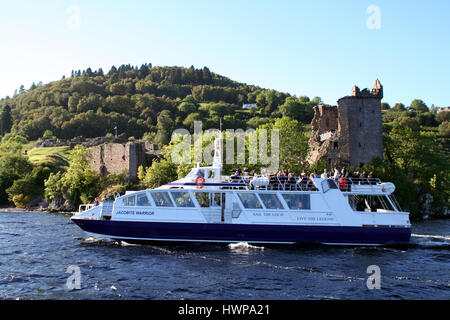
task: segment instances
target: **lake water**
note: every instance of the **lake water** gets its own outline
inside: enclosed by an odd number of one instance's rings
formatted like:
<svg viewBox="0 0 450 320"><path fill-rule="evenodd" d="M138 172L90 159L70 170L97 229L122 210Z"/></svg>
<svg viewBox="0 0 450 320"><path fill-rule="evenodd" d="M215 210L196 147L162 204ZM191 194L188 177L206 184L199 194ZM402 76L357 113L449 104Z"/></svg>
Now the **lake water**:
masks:
<svg viewBox="0 0 450 320"><path fill-rule="evenodd" d="M70 216L37 212L0 212L0 299L209 299L264 299L268 300L289 299L450 299L450 220L425 221L413 225L412 245L406 249L362 247L346 247L252 246L244 243L231 245L203 244L151 245L133 245L89 236L70 221ZM366 269L372 265L378 266L380 271L380 289L367 289L368 277L373 274ZM74 275L70 270L79 270L80 280L80 289L69 289Z"/></svg>

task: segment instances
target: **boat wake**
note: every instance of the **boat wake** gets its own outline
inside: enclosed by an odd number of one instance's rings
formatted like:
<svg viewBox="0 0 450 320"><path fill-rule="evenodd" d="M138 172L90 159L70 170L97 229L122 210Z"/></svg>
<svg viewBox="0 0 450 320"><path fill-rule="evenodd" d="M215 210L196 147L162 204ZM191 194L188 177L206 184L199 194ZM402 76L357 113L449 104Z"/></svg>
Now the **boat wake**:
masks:
<svg viewBox="0 0 450 320"><path fill-rule="evenodd" d="M251 245L246 242L239 242L237 243L232 243L228 245L229 248L233 250L240 251L247 251L255 249L256 250L264 250L264 247Z"/></svg>
<svg viewBox="0 0 450 320"><path fill-rule="evenodd" d="M450 249L450 236L433 235L411 234L411 244L416 246L420 248L427 248L446 249Z"/></svg>
<svg viewBox="0 0 450 320"><path fill-rule="evenodd" d="M106 238L98 238L94 236L89 236L85 238L80 238L81 242L81 245L88 246L121 246L119 245L121 244L114 240Z"/></svg>

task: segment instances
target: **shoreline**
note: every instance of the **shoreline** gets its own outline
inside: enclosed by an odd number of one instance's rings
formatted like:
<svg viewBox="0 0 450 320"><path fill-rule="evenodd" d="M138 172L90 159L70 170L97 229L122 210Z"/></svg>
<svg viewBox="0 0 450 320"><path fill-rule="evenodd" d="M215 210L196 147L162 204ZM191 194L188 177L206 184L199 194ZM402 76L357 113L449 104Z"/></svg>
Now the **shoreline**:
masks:
<svg viewBox="0 0 450 320"><path fill-rule="evenodd" d="M73 215L77 213L78 212L60 211L49 211L45 209L41 208L21 208L4 206L0 207L0 213L3 212L10 212L23 213L36 212L40 212L54 214L58 214Z"/></svg>

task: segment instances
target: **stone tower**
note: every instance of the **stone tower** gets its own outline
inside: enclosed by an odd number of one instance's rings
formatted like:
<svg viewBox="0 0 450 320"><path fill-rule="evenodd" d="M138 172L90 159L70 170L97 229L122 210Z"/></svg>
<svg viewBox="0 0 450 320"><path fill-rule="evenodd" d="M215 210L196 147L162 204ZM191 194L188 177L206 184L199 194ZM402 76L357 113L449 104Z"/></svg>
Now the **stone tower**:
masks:
<svg viewBox="0 0 450 320"><path fill-rule="evenodd" d="M383 157L382 128L381 105L381 100L383 96L383 87L377 78L371 92L367 89L360 90L356 85L352 89L352 95L341 98L337 101L337 106L328 106L320 105L315 108L315 114L312 123L312 132L309 143L310 150L307 157L307 162L311 165L324 158L329 166L346 166L350 165L356 167L367 164L373 157Z"/></svg>

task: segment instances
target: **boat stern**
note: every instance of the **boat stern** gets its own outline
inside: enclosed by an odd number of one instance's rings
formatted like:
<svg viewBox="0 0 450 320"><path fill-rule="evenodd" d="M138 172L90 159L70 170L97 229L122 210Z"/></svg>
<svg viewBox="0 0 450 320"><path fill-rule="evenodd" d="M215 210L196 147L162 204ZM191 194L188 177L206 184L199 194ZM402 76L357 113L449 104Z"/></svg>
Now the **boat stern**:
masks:
<svg viewBox="0 0 450 320"><path fill-rule="evenodd" d="M101 205L97 206L88 205L80 205L79 211L74 215L71 218L71 220L78 220L82 219L99 220L101 217L102 207Z"/></svg>

